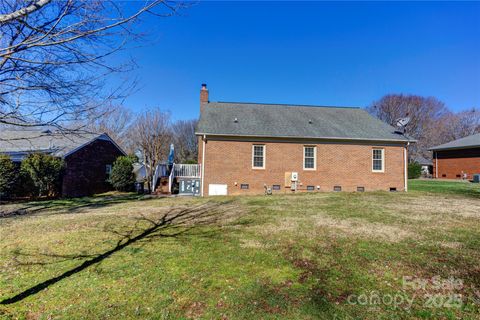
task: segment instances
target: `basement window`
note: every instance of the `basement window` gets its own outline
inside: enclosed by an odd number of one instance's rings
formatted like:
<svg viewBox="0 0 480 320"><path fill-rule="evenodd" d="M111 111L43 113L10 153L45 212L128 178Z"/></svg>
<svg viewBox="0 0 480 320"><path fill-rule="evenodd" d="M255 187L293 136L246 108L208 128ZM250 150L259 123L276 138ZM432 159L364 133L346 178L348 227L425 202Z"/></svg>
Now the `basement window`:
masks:
<svg viewBox="0 0 480 320"><path fill-rule="evenodd" d="M389 191L392 192L396 192L397 190L397 188L395 187L390 187Z"/></svg>
<svg viewBox="0 0 480 320"><path fill-rule="evenodd" d="M281 189L280 185L273 185L272 188L273 190L277 190L277 191Z"/></svg>
<svg viewBox="0 0 480 320"><path fill-rule="evenodd" d="M314 191L315 189L315 187L313 186L307 186L307 191Z"/></svg>
<svg viewBox="0 0 480 320"><path fill-rule="evenodd" d="M249 184L241 184L241 189L249 189Z"/></svg>
<svg viewBox="0 0 480 320"><path fill-rule="evenodd" d="M462 175L458 174L457 173L456 178L461 178L461 176Z"/></svg>
<svg viewBox="0 0 480 320"><path fill-rule="evenodd" d="M364 192L365 190L365 188L363 187L357 187L357 192Z"/></svg>
<svg viewBox="0 0 480 320"><path fill-rule="evenodd" d="M337 192L342 191L342 187L340 186L334 186L333 190Z"/></svg>
<svg viewBox="0 0 480 320"><path fill-rule="evenodd" d="M445 179L446 175L447 174L442 174L442 178L443 176Z"/></svg>

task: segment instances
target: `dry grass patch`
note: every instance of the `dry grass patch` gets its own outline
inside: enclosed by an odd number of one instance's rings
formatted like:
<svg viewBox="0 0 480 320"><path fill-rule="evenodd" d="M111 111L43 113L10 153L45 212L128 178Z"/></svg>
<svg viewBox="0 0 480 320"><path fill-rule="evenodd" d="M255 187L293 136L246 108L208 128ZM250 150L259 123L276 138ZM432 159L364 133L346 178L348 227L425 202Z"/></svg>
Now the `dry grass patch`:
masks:
<svg viewBox="0 0 480 320"><path fill-rule="evenodd" d="M254 239L241 239L240 242L240 247L245 248L264 249L270 247L258 240Z"/></svg>
<svg viewBox="0 0 480 320"><path fill-rule="evenodd" d="M259 225L252 227L255 232L265 236L274 236L284 234L314 238L319 235L318 228L336 234L340 232L345 236L353 236L362 238L373 239L391 242L398 242L407 239L419 239L422 237L405 226L396 226L375 222L371 222L358 218L351 218L337 219L325 214L318 214L304 217L285 217L277 219L275 222Z"/></svg>
<svg viewBox="0 0 480 320"><path fill-rule="evenodd" d="M334 232L342 231L346 236L354 236L364 238L368 238L391 242L398 242L407 239L419 239L420 235L406 229L406 227L393 226L375 222L369 222L365 220L357 218L339 219L334 219L325 215L316 215L314 218L316 227L331 229Z"/></svg>
<svg viewBox="0 0 480 320"><path fill-rule="evenodd" d="M428 221L437 223L438 222L443 223L445 219L454 220L464 218L469 218L480 219L480 201L476 199L454 197L430 196L425 195L420 197L411 197L398 199L394 202L389 202L384 205L389 209L394 210L403 216L413 220Z"/></svg>
<svg viewBox="0 0 480 320"><path fill-rule="evenodd" d="M437 243L443 248L452 249L461 249L463 246L464 245L460 242L452 241L454 242L442 241Z"/></svg>

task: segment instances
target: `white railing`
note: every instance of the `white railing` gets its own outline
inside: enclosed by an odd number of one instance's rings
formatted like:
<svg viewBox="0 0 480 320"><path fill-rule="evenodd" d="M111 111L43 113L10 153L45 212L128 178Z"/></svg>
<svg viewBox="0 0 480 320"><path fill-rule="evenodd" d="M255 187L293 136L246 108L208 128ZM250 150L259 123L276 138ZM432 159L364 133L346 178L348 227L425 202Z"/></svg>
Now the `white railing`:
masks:
<svg viewBox="0 0 480 320"><path fill-rule="evenodd" d="M160 167L158 164L155 168L154 174L152 180L151 188L150 192L154 192L156 188L156 184L158 180L159 176Z"/></svg>
<svg viewBox="0 0 480 320"><path fill-rule="evenodd" d="M174 177L183 177L196 178L200 178L201 168L202 167L198 164L174 164L173 169Z"/></svg>
<svg viewBox="0 0 480 320"><path fill-rule="evenodd" d="M168 190L170 194L172 191L172 185L175 177L192 178L201 178L201 165L197 164L173 164L172 170L170 172L168 176ZM168 172L167 164L160 164L156 166L152 182L152 192L156 190L156 185L158 180L161 176L165 176Z"/></svg>
<svg viewBox="0 0 480 320"><path fill-rule="evenodd" d="M174 171L173 169L170 173L168 183L168 192L171 193L172 191L172 187L174 176Z"/></svg>

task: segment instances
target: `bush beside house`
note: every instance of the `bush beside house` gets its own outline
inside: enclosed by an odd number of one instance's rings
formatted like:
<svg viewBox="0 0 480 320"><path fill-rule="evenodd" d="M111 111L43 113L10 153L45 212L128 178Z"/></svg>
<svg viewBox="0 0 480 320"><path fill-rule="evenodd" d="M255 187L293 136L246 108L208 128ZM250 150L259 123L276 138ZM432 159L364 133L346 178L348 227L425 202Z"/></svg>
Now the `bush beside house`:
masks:
<svg viewBox="0 0 480 320"><path fill-rule="evenodd" d="M29 177L36 189L38 196L54 197L59 195L61 191L61 182L62 175L65 165L62 159L45 154L35 153L36 154L31 154L21 162L21 172Z"/></svg>
<svg viewBox="0 0 480 320"><path fill-rule="evenodd" d="M133 163L137 160L132 157L128 156L119 156L113 164L112 170L110 176L109 181L112 185L117 191L132 191L134 186L135 180L135 176L133 172Z"/></svg>
<svg viewBox="0 0 480 320"><path fill-rule="evenodd" d="M0 197L8 197L11 193L12 189L13 189L18 176L18 171L14 163L13 163L8 155L0 155Z"/></svg>
<svg viewBox="0 0 480 320"><path fill-rule="evenodd" d="M408 178L411 179L416 179L420 177L422 172L422 167L419 163L413 162L408 164Z"/></svg>

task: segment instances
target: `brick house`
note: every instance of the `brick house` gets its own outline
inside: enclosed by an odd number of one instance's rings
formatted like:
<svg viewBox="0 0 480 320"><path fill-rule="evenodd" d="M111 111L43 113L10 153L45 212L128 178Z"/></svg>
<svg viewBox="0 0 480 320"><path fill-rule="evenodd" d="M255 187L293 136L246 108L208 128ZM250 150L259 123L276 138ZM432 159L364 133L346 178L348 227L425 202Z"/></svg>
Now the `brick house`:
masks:
<svg viewBox="0 0 480 320"><path fill-rule="evenodd" d="M437 146L430 149L433 153L433 175L435 178L458 179L473 179L473 174L480 174L480 133L478 134L472 135Z"/></svg>
<svg viewBox="0 0 480 320"><path fill-rule="evenodd" d="M113 163L118 156L125 155L124 151L106 134L78 133L73 134L54 132L47 130L43 131L33 130L1 130L0 135L0 153L9 155L12 160L18 163L30 153L44 153L63 158L65 162L65 169L62 182L62 197L76 197L105 192L111 190L111 185L106 181L110 172Z"/></svg>
<svg viewBox="0 0 480 320"><path fill-rule="evenodd" d="M202 85L200 96L200 120L196 131L199 141L199 149L198 158L202 168L202 178L201 195L232 194L263 194L266 190L277 193L332 191L370 191L374 190L407 191L407 146L411 141L401 134L395 132L394 128L371 116L365 111L359 108L323 107L271 104L222 102L210 102L206 85Z"/></svg>

